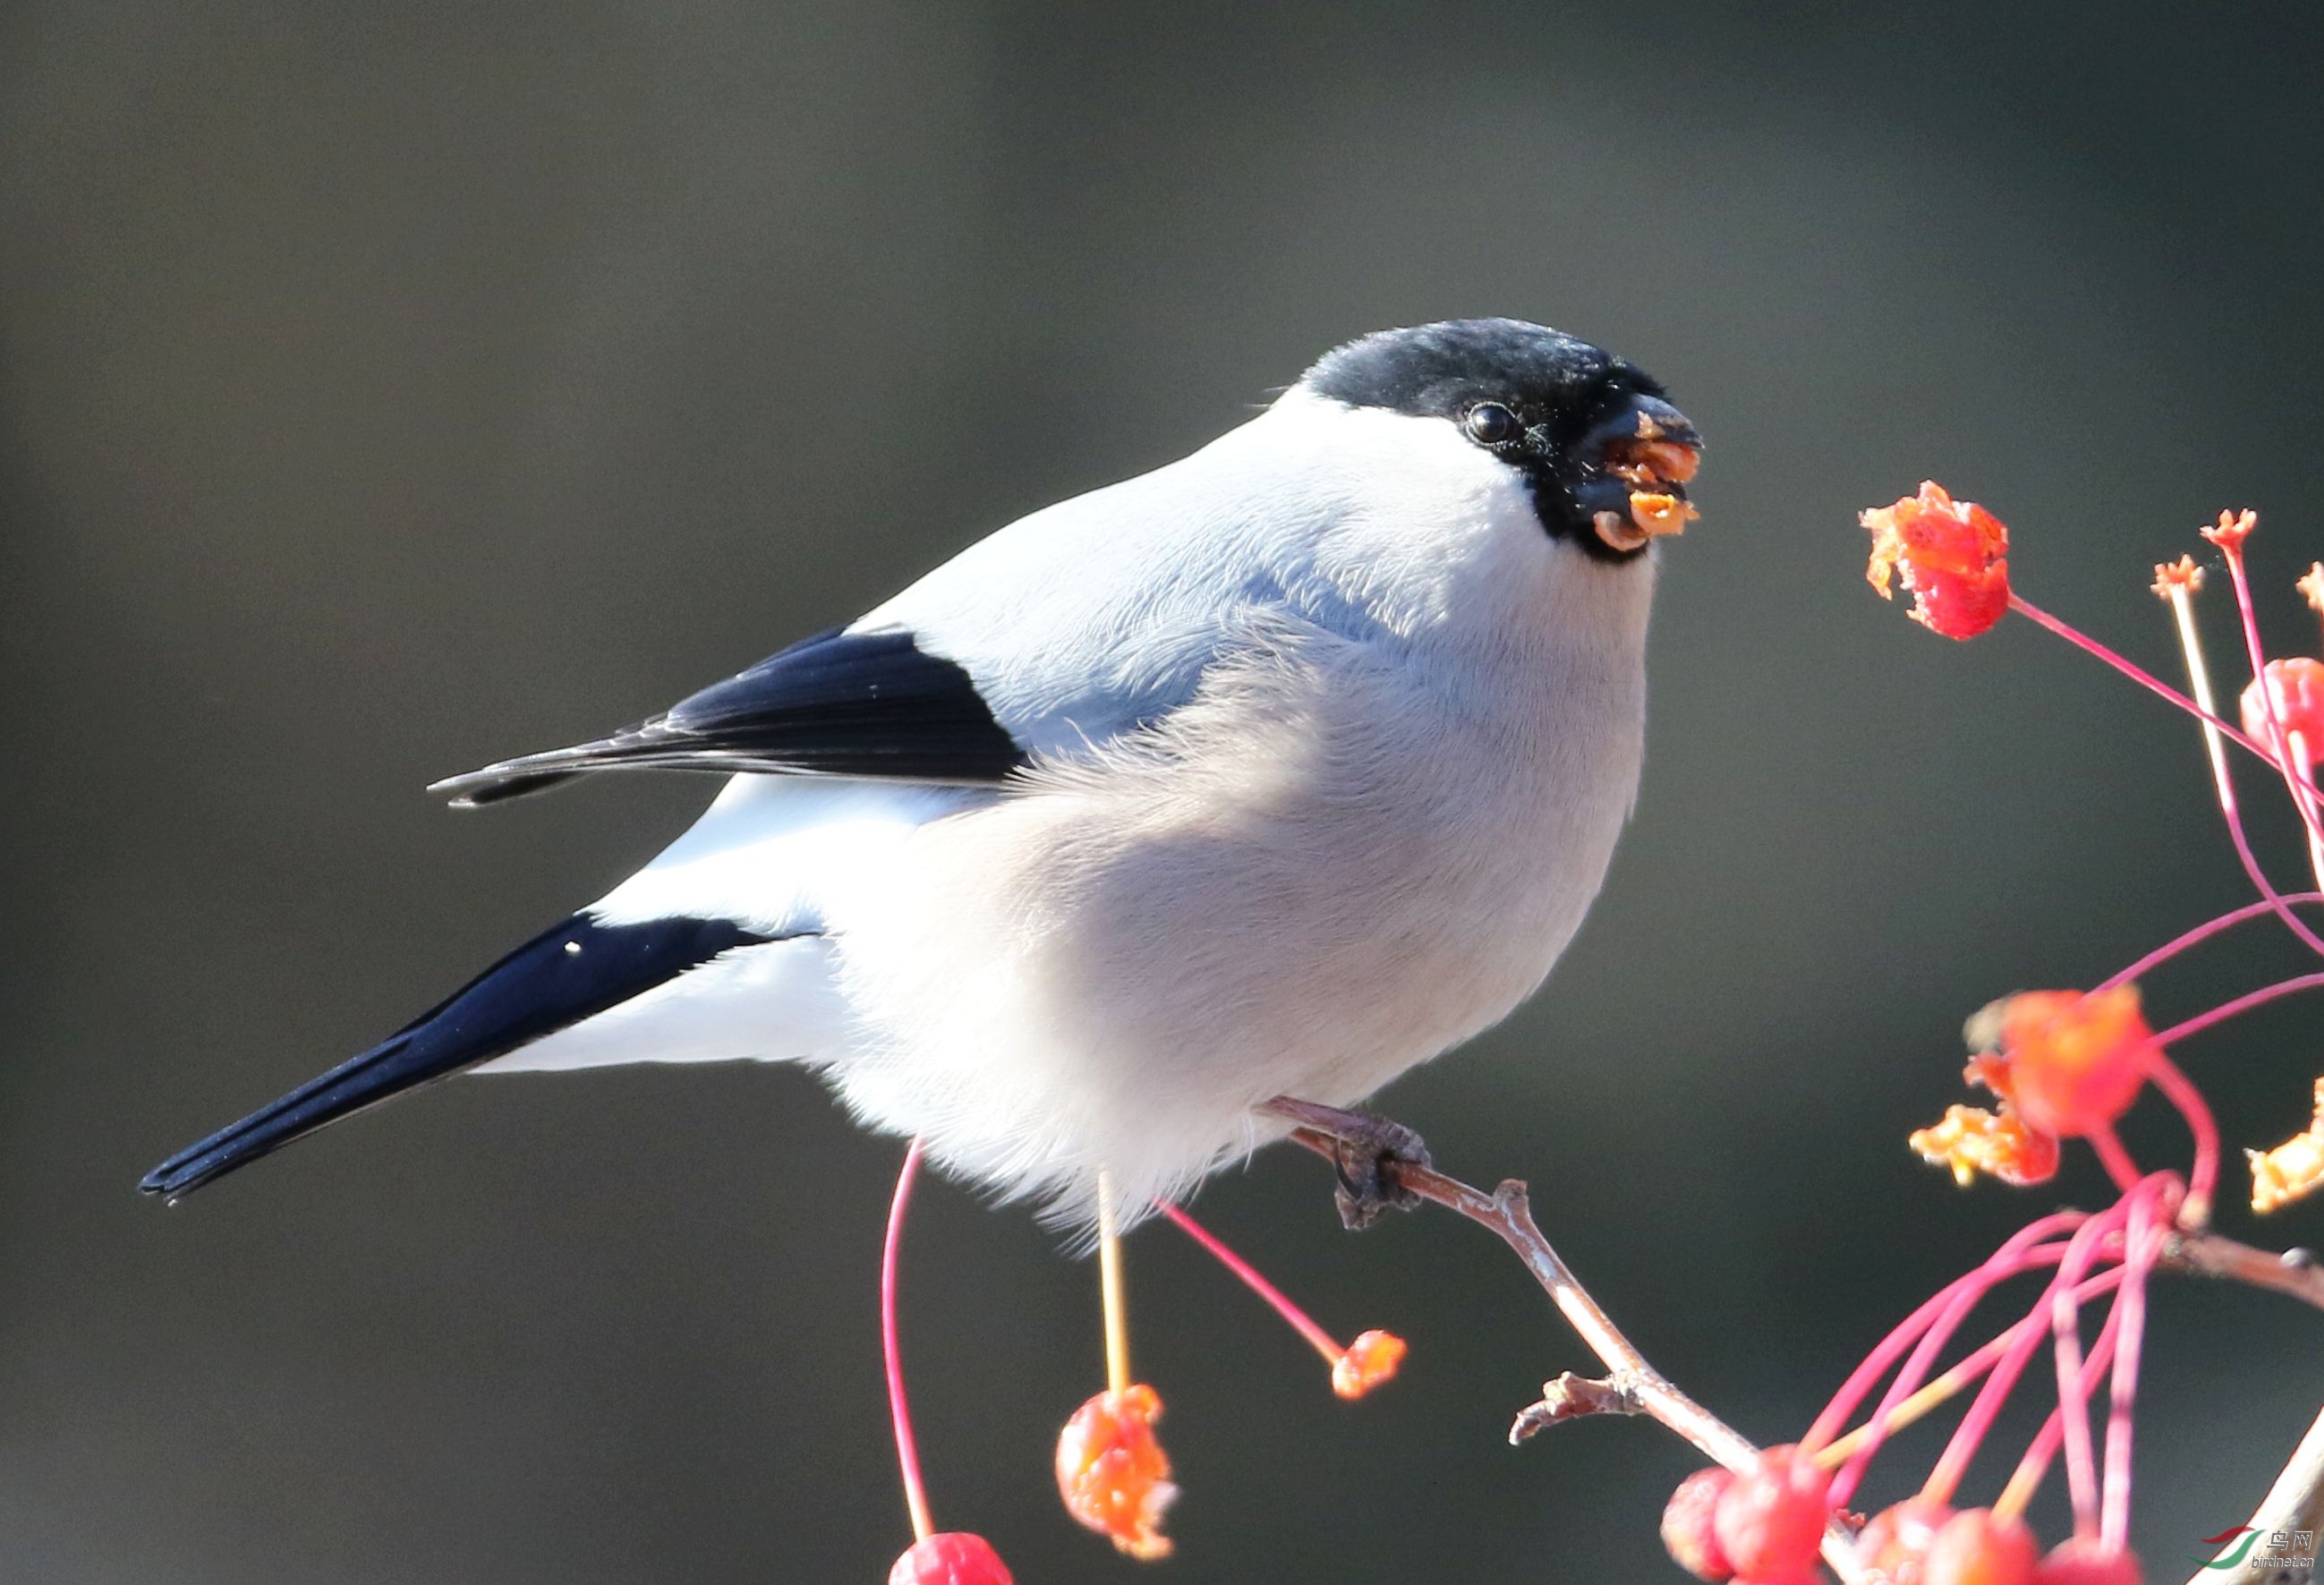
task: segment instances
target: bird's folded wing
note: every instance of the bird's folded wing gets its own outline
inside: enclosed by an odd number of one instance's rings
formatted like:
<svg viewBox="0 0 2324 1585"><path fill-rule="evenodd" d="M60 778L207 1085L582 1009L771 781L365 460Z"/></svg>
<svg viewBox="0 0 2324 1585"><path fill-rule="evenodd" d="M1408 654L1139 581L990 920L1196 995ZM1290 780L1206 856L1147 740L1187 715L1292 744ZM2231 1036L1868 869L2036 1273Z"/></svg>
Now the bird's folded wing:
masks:
<svg viewBox="0 0 2324 1585"><path fill-rule="evenodd" d="M461 806L482 805L540 790L577 774L606 769L641 768L818 774L967 785L997 784L1025 761L1024 754L959 663L923 651L908 631L833 631L801 642L679 702L670 709L600 740L506 760L435 784Z"/></svg>
<svg viewBox="0 0 2324 1585"><path fill-rule="evenodd" d="M1032 759L1072 758L1153 725L1194 696L1204 674L1282 611L1352 635L1370 620L1335 590L1291 564L1250 489L1256 422L1165 468L1037 511L969 548L852 625L796 645L637 725L594 742L504 761L437 785L461 804L482 804L524 794L584 771L631 767L825 775L970 786L996 784Z"/></svg>

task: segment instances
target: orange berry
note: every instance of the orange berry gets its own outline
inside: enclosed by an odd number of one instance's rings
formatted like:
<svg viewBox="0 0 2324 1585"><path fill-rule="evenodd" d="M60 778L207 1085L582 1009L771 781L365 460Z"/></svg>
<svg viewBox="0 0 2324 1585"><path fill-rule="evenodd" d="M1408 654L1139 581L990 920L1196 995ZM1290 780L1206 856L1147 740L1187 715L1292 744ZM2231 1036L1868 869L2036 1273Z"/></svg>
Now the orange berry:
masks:
<svg viewBox="0 0 2324 1585"><path fill-rule="evenodd" d="M1884 599L1889 597L1892 575L1915 597L1912 618L1932 631L1958 640L1972 638L1992 627L2006 611L2009 594L2006 566L2007 530L1996 517L1974 502L1957 502L1934 482L1923 482L1916 496L1902 498L1888 507L1862 511L1858 521L1874 537L1867 578Z"/></svg>
<svg viewBox="0 0 2324 1585"><path fill-rule="evenodd" d="M1792 1445L1765 1449L1748 1470L1735 1474L1714 1509L1714 1532L1720 1546L1738 1574L1755 1581L1813 1566L1831 1507L1828 1494L1831 1477Z"/></svg>
<svg viewBox="0 0 2324 1585"><path fill-rule="evenodd" d="M1715 1529L1716 1508L1733 1479L1729 1470L1715 1467L1696 1471L1680 1484L1666 1505L1661 1525L1661 1535L1667 1551L1679 1566L1698 1578L1714 1583L1730 1579L1736 1571L1719 1542Z"/></svg>
<svg viewBox="0 0 2324 1585"><path fill-rule="evenodd" d="M2060 1544L2037 1566L2034 1575L2034 1585L2144 1585L2144 1572L2135 1554L2125 1549L2110 1550L2096 1539L2072 1538Z"/></svg>
<svg viewBox="0 0 2324 1585"><path fill-rule="evenodd" d="M1371 1330L1360 1334L1335 1362L1332 1372L1333 1391L1343 1399L1357 1399L1394 1378L1408 1348L1404 1339L1386 1331Z"/></svg>
<svg viewBox="0 0 2324 1585"><path fill-rule="evenodd" d="M938 1533L924 1537L896 1561L889 1577L889 1585L1013 1585L1012 1576L991 1544L980 1536L968 1533Z"/></svg>
<svg viewBox="0 0 2324 1585"><path fill-rule="evenodd" d="M2032 1585L2041 1550L2031 1530L2021 1518L1998 1516L1987 1508L1960 1512L1939 1528L1928 1549L1921 1575L1922 1585Z"/></svg>
<svg viewBox="0 0 2324 1585"><path fill-rule="evenodd" d="M2058 1138L2030 1128L2006 1101L1998 1113L1959 1104L1949 1107L1943 1120L1932 1128L1917 1130L1908 1138L1908 1146L1932 1165L1947 1166L1961 1186L1967 1187L1980 1171L2014 1185L2025 1186L2047 1181L2055 1175L2060 1161Z"/></svg>
<svg viewBox="0 0 2324 1585"><path fill-rule="evenodd" d="M1151 1428L1163 1411L1160 1399L1151 1387L1139 1383L1119 1392L1102 1392L1084 1403L1061 1430L1055 1462L1061 1496L1069 1513L1085 1526L1109 1535L1119 1551L1145 1562L1169 1555L1172 1544L1159 1532L1160 1520L1178 1491L1169 1481L1170 1466Z"/></svg>
<svg viewBox="0 0 2324 1585"><path fill-rule="evenodd" d="M1950 1505L1924 1497L1914 1497L1877 1514L1858 1535L1855 1555L1867 1566L1882 1571L1890 1585L1923 1585L1925 1559L1939 1530L1955 1516Z"/></svg>

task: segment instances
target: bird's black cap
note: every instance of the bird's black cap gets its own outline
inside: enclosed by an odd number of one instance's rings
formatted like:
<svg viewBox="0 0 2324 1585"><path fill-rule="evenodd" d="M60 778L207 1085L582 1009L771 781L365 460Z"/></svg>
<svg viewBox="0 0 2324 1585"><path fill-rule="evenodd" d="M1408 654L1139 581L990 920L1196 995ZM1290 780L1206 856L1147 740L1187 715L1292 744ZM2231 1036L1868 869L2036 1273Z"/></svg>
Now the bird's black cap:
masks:
<svg viewBox="0 0 2324 1585"><path fill-rule="evenodd" d="M1303 390L1349 405L1462 423L1483 403L1507 408L1506 429L1471 434L1528 479L1545 530L1554 539L1572 539L1594 556L1620 562L1635 558L1638 546L1608 546L1591 528L1605 511L1625 516L1630 487L1608 471L1609 453L1628 442L1647 438L1699 448L1700 436L1667 400L1662 384L1636 365L1578 337L1527 321L1497 318L1445 321L1372 334L1342 346L1317 361L1300 381ZM1674 481L1664 487L1683 502L1683 485Z"/></svg>
<svg viewBox="0 0 2324 1585"><path fill-rule="evenodd" d="M1640 369L1588 342L1549 327L1510 318L1452 320L1375 333L1343 345L1319 359L1302 378L1306 390L1352 406L1377 407L1414 416L1456 417L1478 401L1507 401L1534 422L1585 418L1590 408L1615 405L1626 394L1665 395L1662 386Z"/></svg>

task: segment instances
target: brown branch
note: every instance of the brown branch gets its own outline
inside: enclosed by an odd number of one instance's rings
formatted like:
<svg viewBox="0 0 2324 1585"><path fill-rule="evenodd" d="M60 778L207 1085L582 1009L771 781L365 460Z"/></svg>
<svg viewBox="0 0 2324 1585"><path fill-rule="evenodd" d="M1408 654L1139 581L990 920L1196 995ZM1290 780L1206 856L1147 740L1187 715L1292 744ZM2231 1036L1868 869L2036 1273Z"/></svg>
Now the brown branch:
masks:
<svg viewBox="0 0 2324 1585"><path fill-rule="evenodd" d="M1608 1371L1600 1379L1566 1372L1544 1386L1542 1397L1517 1414L1509 1438L1517 1444L1553 1424L1598 1415L1648 1415L1729 1470L1745 1469L1759 1451L1754 1444L1665 1378L1624 1334L1550 1244L1531 1216L1526 1184L1506 1179L1490 1193L1427 1166L1391 1159L1380 1165L1396 1186L1491 1230L1509 1246ZM2231 1281L2282 1294L2324 1310L2324 1266L2305 1249L2273 1253L2201 1229L2173 1233L2160 1261L2163 1268ZM2263 1531L2324 1529L2324 1415L2319 1417L2251 1522ZM1823 1560L1847 1585L1868 1578L1853 1556L1854 1530L1837 1517L1825 1533ZM1338 1164L1342 1142L1316 1127L1299 1126L1288 1135L1293 1141ZM1320 1110L1296 1102L1286 1104L1277 1115L1311 1120ZM2198 1572L2197 1582L2215 1579L2216 1573Z"/></svg>
<svg viewBox="0 0 2324 1585"><path fill-rule="evenodd" d="M1646 1414L1729 1470L1744 1470L1757 1456L1758 1448L1665 1378L1626 1336L1572 1273L1532 1219L1526 1184L1506 1179L1491 1194L1432 1168L1397 1160L1383 1165L1397 1186L1493 1231L1509 1246L1609 1372L1603 1380L1589 1381L1568 1373L1544 1387L1544 1400L1519 1415L1511 1440L1521 1441L1519 1428L1536 1430L1563 1420L1605 1413ZM1826 1532L1823 1560L1849 1585L1865 1578L1853 1557L1853 1531L1836 1519ZM1336 1163L1341 1144L1327 1134L1305 1127L1293 1129L1290 1138Z"/></svg>
<svg viewBox="0 0 2324 1585"><path fill-rule="evenodd" d="M1569 1371L1543 1386L1541 1399L1519 1411L1508 1435L1511 1446L1519 1445L1542 1431L1567 1420L1602 1415L1632 1415L1646 1412L1644 1401L1631 1387L1612 1378L1584 1378Z"/></svg>
<svg viewBox="0 0 2324 1585"><path fill-rule="evenodd" d="M2324 1268L2312 1252L2301 1248L2276 1253L2244 1244L2206 1230L2175 1233L2165 1246L2163 1266L2181 1272L2225 1279L2278 1293L2324 1310Z"/></svg>

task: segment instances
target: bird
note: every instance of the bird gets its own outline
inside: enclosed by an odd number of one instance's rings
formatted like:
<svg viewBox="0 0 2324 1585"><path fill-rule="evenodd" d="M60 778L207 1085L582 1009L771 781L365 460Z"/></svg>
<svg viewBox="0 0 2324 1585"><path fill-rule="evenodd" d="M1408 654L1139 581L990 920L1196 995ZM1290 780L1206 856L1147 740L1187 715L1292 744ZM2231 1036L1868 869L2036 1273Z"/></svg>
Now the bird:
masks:
<svg viewBox="0 0 2324 1585"><path fill-rule="evenodd" d="M1638 789L1645 740L1645 650L1660 539L1685 527L1702 438L1652 376L1583 339L1520 319L1472 318L1382 331L1336 346L1249 419L1176 462L1028 514L970 546L883 604L604 738L503 760L435 785L456 806L492 806L601 772L670 769L726 776L705 813L642 870L508 954L397 1033L160 1164L139 1186L172 1201L323 1127L440 1078L644 1063L789 1062L816 1072L861 1124L919 1140L936 1167L1065 1224L1135 1221L1292 1129L1276 1098L1339 1112L1505 1018L1545 981L1600 890Z"/></svg>

